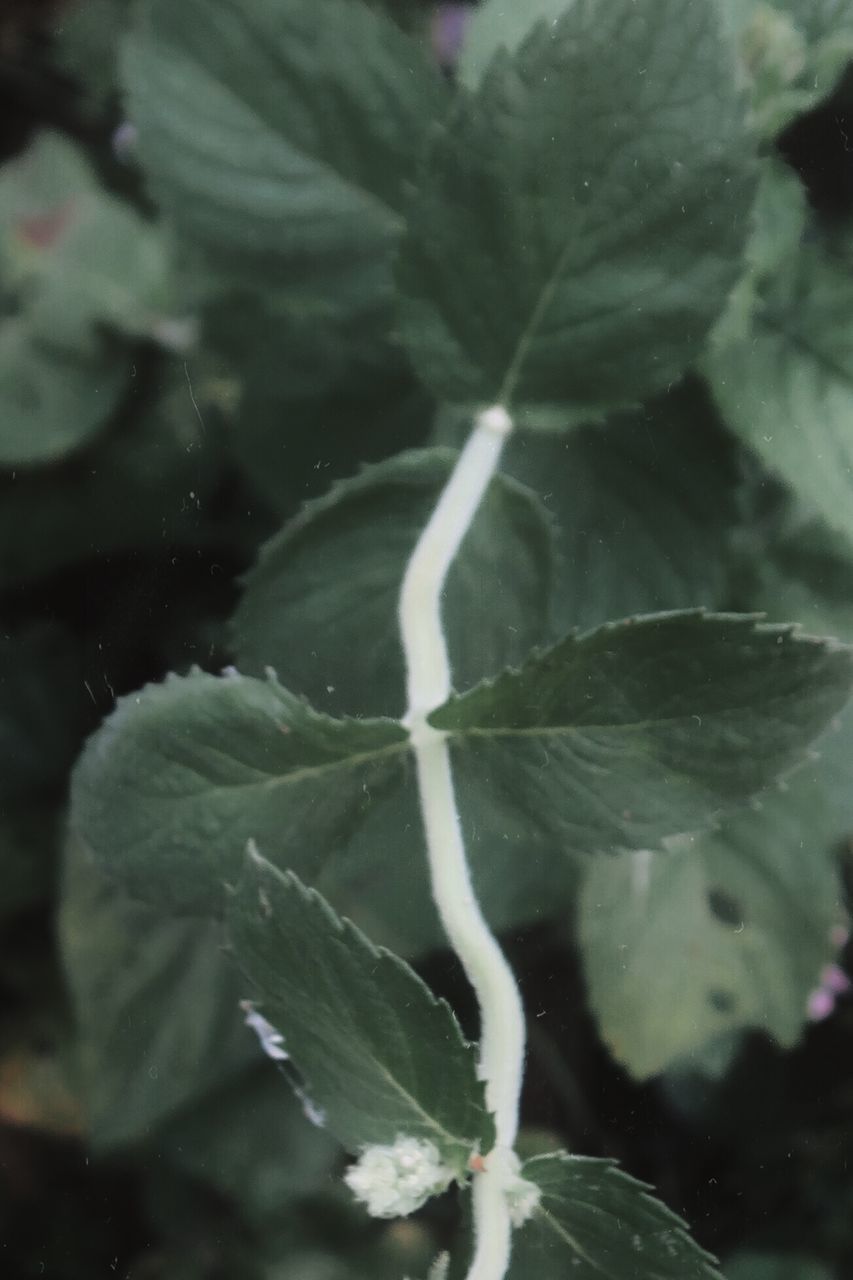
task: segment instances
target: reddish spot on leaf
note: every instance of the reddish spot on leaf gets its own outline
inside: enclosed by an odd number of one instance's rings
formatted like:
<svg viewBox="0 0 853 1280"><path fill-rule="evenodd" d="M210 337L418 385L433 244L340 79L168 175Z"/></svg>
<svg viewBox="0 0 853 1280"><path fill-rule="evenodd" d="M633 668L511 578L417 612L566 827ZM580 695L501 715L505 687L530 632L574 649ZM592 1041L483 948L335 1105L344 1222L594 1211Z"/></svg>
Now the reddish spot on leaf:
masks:
<svg viewBox="0 0 853 1280"><path fill-rule="evenodd" d="M47 250L53 246L69 224L73 210L74 201L68 201L56 209L26 217L17 224L17 234L24 243L41 250Z"/></svg>

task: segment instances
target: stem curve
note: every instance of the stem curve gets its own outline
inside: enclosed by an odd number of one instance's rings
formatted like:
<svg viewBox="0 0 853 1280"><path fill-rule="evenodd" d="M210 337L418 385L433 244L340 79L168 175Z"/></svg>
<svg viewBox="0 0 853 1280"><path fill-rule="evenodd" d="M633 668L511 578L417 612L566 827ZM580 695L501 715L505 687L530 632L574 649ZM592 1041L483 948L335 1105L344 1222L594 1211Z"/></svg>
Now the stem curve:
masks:
<svg viewBox="0 0 853 1280"><path fill-rule="evenodd" d="M447 575L499 463L501 451L513 424L504 407L497 405L481 413L409 561L401 589L399 618L407 671L408 710L403 722L408 728L415 759L433 894L442 924L477 996L481 1018L479 1073L485 1083L487 1103L495 1114L497 1141L493 1162L475 1176L473 1194L476 1249L467 1280L503 1280L509 1264L511 1224L504 1188L502 1152L512 1148L516 1135L525 1046L525 1026L522 1004L514 976L479 907L470 875L454 790L450 755L445 734L429 725L428 717L451 693L451 672L441 615L441 599Z"/></svg>

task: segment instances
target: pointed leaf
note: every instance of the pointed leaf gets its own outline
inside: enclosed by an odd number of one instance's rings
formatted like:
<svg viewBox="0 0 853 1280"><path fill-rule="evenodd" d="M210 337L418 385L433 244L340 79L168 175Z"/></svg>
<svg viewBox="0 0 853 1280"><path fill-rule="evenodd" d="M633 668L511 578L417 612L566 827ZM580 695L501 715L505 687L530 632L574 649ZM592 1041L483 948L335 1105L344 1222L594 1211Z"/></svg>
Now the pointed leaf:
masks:
<svg viewBox="0 0 853 1280"><path fill-rule="evenodd" d="M457 66L457 73L462 83L475 90L500 49L514 54L539 22L544 20L552 24L566 12L574 0L526 0L525 4L507 5L504 0L485 0L474 9L467 21L464 39Z"/></svg>
<svg viewBox="0 0 853 1280"><path fill-rule="evenodd" d="M156 305L164 303L165 255L157 233L135 210L102 190L79 149L57 135L42 132L24 152L0 169L0 275L4 316L0 339L0 463L10 468L53 461L80 447L102 430L130 379L129 353L116 334L145 334L153 331Z"/></svg>
<svg viewBox="0 0 853 1280"><path fill-rule="evenodd" d="M513 671L455 697L430 717L432 725L450 732L461 792L468 787L509 811L524 812L531 827L550 833L566 849L583 852L654 847L666 836L703 827L720 811L738 804L802 758L805 747L846 702L853 684L853 651L839 644L799 635L791 628L762 625L751 617L694 613L652 616L608 625L576 638L572 636Z"/></svg>
<svg viewBox="0 0 853 1280"><path fill-rule="evenodd" d="M340 298L352 285L369 293L365 306L389 293L388 255L398 233L404 190L417 162L420 139L444 101L444 86L418 46L382 14L349 0L260 1L247 6L239 0L187 0L178 7L165 0L146 0L127 45L124 68L130 115L140 130L140 153L154 192L186 241L204 255L208 268L269 289L277 287Z"/></svg>
<svg viewBox="0 0 853 1280"><path fill-rule="evenodd" d="M310 504L262 549L259 562L246 578L246 590L234 619L239 668L256 675L271 665L285 684L304 692L316 707L336 714L402 714L405 706L404 668L396 614L401 582L409 558L457 457L447 449L402 454L334 487L324 498ZM546 516L534 496L509 479L494 479L452 568L443 607L455 680L462 687L521 659L547 636L552 570L552 533Z"/></svg>
<svg viewBox="0 0 853 1280"><path fill-rule="evenodd" d="M843 924L841 875L834 856L838 841L848 831L848 817L837 805L822 763L811 763L794 777L786 790L763 793L760 804L724 823L720 830L665 853L638 852L590 864L580 899L580 940L590 1003L610 1050L638 1079L694 1059L714 1037L758 1027L784 1047L794 1046L804 1031L810 994L820 985L821 970L834 959L833 926ZM828 750L849 760L849 733L836 745L830 740Z"/></svg>
<svg viewBox="0 0 853 1280"><path fill-rule="evenodd" d="M233 674L220 679L196 672L185 678L174 677L124 699L87 746L74 772L71 824L97 858L136 895L178 911L218 911L224 883L236 879L248 839L254 839L312 878L361 822L364 811L397 784L407 752L407 734L391 721L336 721L320 715L270 678L264 681Z"/></svg>
<svg viewBox="0 0 853 1280"><path fill-rule="evenodd" d="M416 367L439 398L471 404L501 401L564 426L645 396L671 383L694 357L736 278L753 186L731 44L724 35L719 6L683 0L576 0L555 24L540 23L514 56L499 56L476 95L463 100L429 155L399 263L404 337Z"/></svg>
<svg viewBox="0 0 853 1280"><path fill-rule="evenodd" d="M283 875L257 855L248 859L243 878L228 907L229 932L239 965L261 993L263 1015L279 1030L314 1103L325 1111L329 1127L351 1151L371 1143L393 1143L400 1134L425 1139L435 1144L444 1162L462 1176L475 1146L487 1152L494 1143L494 1128L487 1112L473 1048L465 1043L449 1005L436 999L414 972L392 953L375 948L351 923L339 919L320 895L308 889L292 874Z"/></svg>
<svg viewBox="0 0 853 1280"><path fill-rule="evenodd" d="M535 1215L515 1236L508 1280L562 1280L569 1275L575 1280L706 1280L721 1280L713 1259L688 1237L686 1223L649 1192L649 1188L622 1172L612 1161L557 1154L530 1159L523 1166L521 1175L540 1188L542 1197Z"/></svg>

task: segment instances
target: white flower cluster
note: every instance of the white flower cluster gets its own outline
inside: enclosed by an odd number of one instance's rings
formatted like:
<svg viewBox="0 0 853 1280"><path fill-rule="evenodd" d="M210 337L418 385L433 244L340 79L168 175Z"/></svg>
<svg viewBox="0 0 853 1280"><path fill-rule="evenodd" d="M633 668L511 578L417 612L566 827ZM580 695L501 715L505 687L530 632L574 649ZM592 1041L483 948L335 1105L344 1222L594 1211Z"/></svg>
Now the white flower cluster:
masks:
<svg viewBox="0 0 853 1280"><path fill-rule="evenodd" d="M453 1171L442 1163L437 1149L430 1141L399 1135L392 1145L372 1145L365 1148L357 1162L345 1172L345 1181L356 1198L365 1204L370 1215L382 1218L405 1216L420 1208L430 1197L445 1191L455 1177Z"/></svg>

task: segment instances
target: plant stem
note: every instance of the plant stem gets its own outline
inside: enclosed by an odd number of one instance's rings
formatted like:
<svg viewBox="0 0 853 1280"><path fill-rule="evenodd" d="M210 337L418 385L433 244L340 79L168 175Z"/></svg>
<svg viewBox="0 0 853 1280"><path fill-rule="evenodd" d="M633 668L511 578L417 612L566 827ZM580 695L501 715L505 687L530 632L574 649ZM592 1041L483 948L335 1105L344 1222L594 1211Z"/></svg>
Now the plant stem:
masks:
<svg viewBox="0 0 853 1280"><path fill-rule="evenodd" d="M480 1075L485 1082L487 1103L495 1115L498 1149L511 1149L516 1137L525 1043L525 1024L520 996L512 973L481 912L470 877L456 801L446 735L428 725L428 715L445 701L451 692L450 666L441 615L441 598L447 575L498 464L503 444L513 425L501 405L482 412L407 566L401 593L399 616L408 677L408 710L405 718L414 751L434 899L446 932L477 995L481 1014ZM511 1226L502 1180L504 1164L498 1157L493 1168L474 1176L475 1257L467 1280L503 1280L509 1261Z"/></svg>

